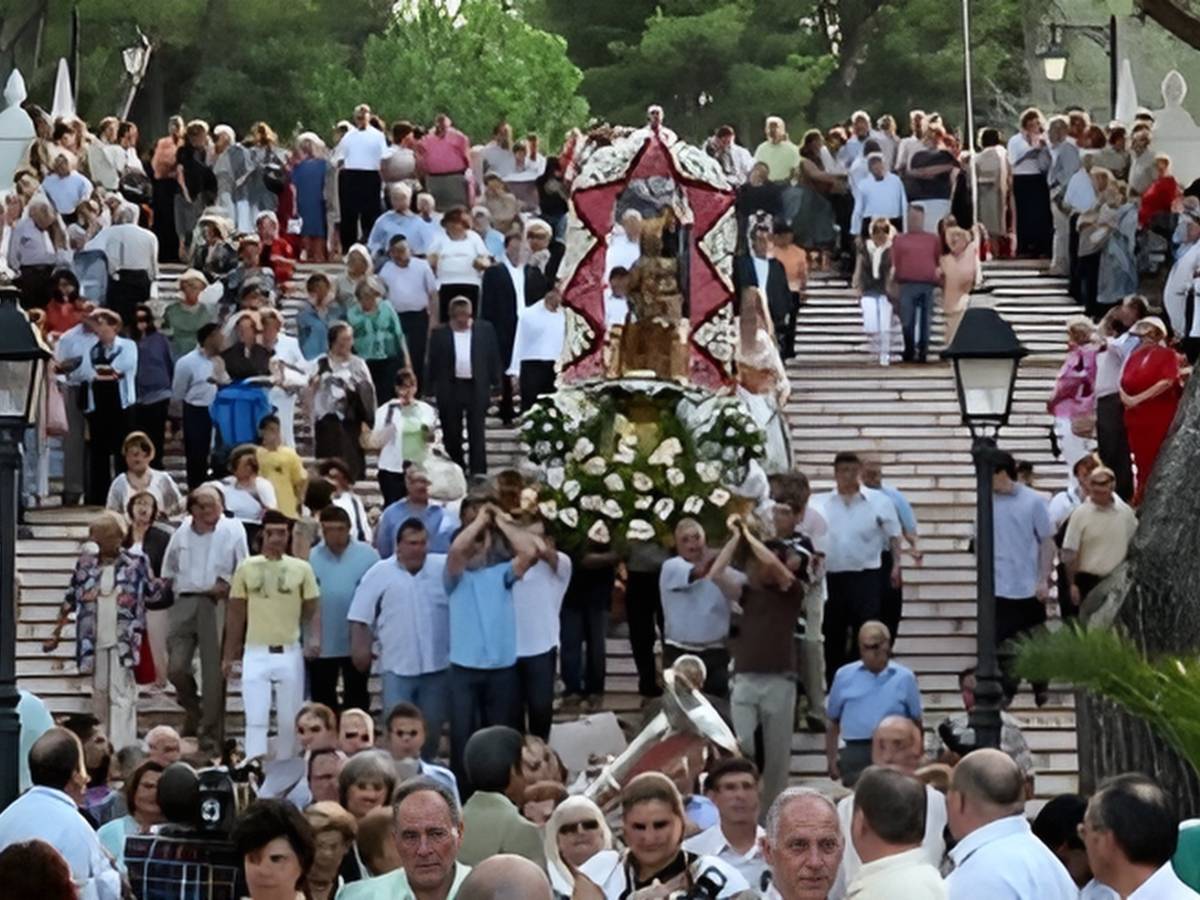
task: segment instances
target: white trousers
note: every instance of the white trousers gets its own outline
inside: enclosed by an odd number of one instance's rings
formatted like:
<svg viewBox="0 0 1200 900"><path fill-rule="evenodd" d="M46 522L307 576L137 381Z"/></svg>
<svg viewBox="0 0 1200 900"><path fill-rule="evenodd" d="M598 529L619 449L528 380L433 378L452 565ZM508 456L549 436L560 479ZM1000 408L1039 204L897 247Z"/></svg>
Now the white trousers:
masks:
<svg viewBox="0 0 1200 900"><path fill-rule="evenodd" d="M864 331L867 335L870 352L877 356L881 365L887 365L890 360L890 328L893 311L891 303L886 295L864 295L860 300Z"/></svg>
<svg viewBox="0 0 1200 900"><path fill-rule="evenodd" d="M299 644L295 644L278 653L272 653L266 646L248 646L244 649L242 664L242 691L245 719L245 752L248 759L266 755L268 751L268 736L272 696L274 688L277 734L274 758L280 760L293 758L296 754L295 718L304 700L305 679L304 658Z"/></svg>
<svg viewBox="0 0 1200 900"><path fill-rule="evenodd" d="M169 610L146 610L146 623L150 646L154 661L156 684L165 686L168 682L168 674L169 656L167 642L169 630Z"/></svg>
<svg viewBox="0 0 1200 900"><path fill-rule="evenodd" d="M137 686L133 670L122 665L117 646L96 650L92 693L94 714L101 722L114 748L118 750L138 743L137 720Z"/></svg>
<svg viewBox="0 0 1200 900"><path fill-rule="evenodd" d="M279 387L271 387L268 393L269 402L274 406L276 414L280 420L281 444L287 447L296 448L294 426L296 402L296 394Z"/></svg>
<svg viewBox="0 0 1200 900"><path fill-rule="evenodd" d="M1068 214L1060 210L1056 204L1051 203L1052 218L1054 226L1054 234L1052 248L1052 260L1047 274L1062 276L1070 275L1069 254L1070 226L1070 218Z"/></svg>
<svg viewBox="0 0 1200 900"><path fill-rule="evenodd" d="M1074 472L1074 466L1081 459L1093 453L1097 446L1097 441L1093 438L1077 436L1072 429L1071 420L1066 418L1055 418L1055 428L1060 450L1066 469L1069 487L1076 487L1077 481Z"/></svg>

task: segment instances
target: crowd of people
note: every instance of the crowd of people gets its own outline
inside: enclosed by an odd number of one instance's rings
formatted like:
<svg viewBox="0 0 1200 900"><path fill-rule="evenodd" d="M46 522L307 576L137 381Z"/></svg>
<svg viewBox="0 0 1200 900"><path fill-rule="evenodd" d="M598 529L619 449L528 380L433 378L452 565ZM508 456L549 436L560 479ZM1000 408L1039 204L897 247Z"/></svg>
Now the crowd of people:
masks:
<svg viewBox="0 0 1200 900"><path fill-rule="evenodd" d="M45 651L74 620L74 662L90 680L93 711L55 726L33 695L21 697L28 792L0 817L0 879L64 885L56 897L120 897L127 837L155 833L174 820L159 784L178 766L251 771L258 799L242 810L232 836L252 900L291 898L657 897L704 888L709 896L801 898L1193 896L1198 852L1158 785L1131 775L1048 805L1031 830L1023 817L1035 771L1019 722L1005 712L1000 752L973 749L974 670L960 672L964 709L928 736L917 677L891 655L903 624L904 568L923 562L919 521L876 457L837 452L831 491L815 495L782 446L771 462L766 514L731 520L729 538L715 547L697 520L678 519L671 548L627 560L597 545L563 553L536 509L531 472L489 470L485 424L492 407L506 425L553 386L566 332L559 282L577 134L553 157L503 123L478 147L441 114L428 130L405 121L389 128L362 105L330 140L304 131L288 147L262 122L239 142L229 126L177 119L145 158L132 123L57 121L30 107L39 134L5 201L2 259L55 358L38 427L28 433L24 501L45 497L51 446L62 448L63 504L105 507L92 521ZM775 116L753 154L724 126L704 144L738 193L741 393L771 399L766 418L780 419L809 272L838 267L855 278L872 358L888 365L897 315L908 363L928 361L932 307L941 302L951 340L987 256L1049 256L1088 315L1069 323L1069 354L1048 405L1070 472L1070 488L1047 498L1008 453L993 455L998 646L1045 623L1055 581L1064 618L1126 557L1138 504L1188 371L1165 341L1191 332L1173 309L1188 300L1200 212L1150 152L1151 127L1098 129L1077 111L1049 122L1031 110L1010 142L986 128L973 155L980 191L972 207L967 150L938 116L913 112L910 136L859 111L843 127L806 133L798 148ZM553 718L603 707L610 607L624 595L639 692L652 713L668 667L727 720L743 755L731 758L710 746L675 769L611 786L599 807L549 746ZM643 217L630 207L612 223L605 268L606 328L629 321L628 282L641 253ZM824 735L828 777L853 792L839 801L789 783L795 726ZM139 730L137 697L173 688L183 727ZM1174 257L1162 320L1136 292L1139 273ZM227 739L226 683L240 678L246 732L240 745ZM163 469L175 431L185 452L186 492ZM184 263L175 301L159 301L160 264ZM368 509L357 494L374 455L382 509ZM298 277L297 263L340 261L341 272ZM1020 687L1005 654L1005 699Z"/></svg>

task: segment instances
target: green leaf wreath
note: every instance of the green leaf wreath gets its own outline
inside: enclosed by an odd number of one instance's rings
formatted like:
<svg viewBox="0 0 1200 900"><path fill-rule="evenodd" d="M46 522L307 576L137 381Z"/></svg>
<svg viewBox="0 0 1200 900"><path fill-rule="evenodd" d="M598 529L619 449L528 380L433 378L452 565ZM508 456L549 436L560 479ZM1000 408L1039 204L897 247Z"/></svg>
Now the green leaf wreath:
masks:
<svg viewBox="0 0 1200 900"><path fill-rule="evenodd" d="M1145 720L1200 773L1200 657L1147 659L1127 636L1118 630L1067 625L1053 632L1043 632L1019 644L1016 671L1033 681L1061 681L1086 690L1124 708L1127 712Z"/></svg>
<svg viewBox="0 0 1200 900"><path fill-rule="evenodd" d="M631 541L664 542L680 518L687 516L699 520L711 536L723 534L727 515L738 508L739 499L732 488L746 480L752 462L764 457L764 434L736 397L659 381L627 379L566 388L542 399L523 415L520 433L531 460L545 470L545 479L539 490L539 508L561 546L575 549L586 542L621 550Z"/></svg>

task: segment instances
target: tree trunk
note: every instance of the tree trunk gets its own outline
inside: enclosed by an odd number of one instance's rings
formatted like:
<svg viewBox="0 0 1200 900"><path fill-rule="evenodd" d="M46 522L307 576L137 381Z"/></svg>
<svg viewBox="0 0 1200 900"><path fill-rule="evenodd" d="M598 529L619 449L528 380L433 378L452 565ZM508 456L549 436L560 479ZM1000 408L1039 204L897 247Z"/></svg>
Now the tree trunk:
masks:
<svg viewBox="0 0 1200 900"><path fill-rule="evenodd" d="M1139 5L1142 11L1167 31L1193 48L1200 49L1200 18L1186 2L1181 3L1174 0L1139 0Z"/></svg>
<svg viewBox="0 0 1200 900"><path fill-rule="evenodd" d="M1131 545L1128 563L1101 595L1089 597L1085 610L1089 619L1098 613L1106 621L1115 612L1115 621L1147 657L1193 656L1200 644L1200 532L1195 525L1200 511L1200 481L1194 474L1200 452L1200 377L1189 381L1170 435L1161 448L1144 502L1139 511L1139 527ZM1200 778L1195 770L1146 723L1093 696L1080 696L1077 701L1078 737L1081 788L1090 789L1104 779L1122 772L1141 771L1155 778L1178 798L1182 816L1200 816Z"/></svg>

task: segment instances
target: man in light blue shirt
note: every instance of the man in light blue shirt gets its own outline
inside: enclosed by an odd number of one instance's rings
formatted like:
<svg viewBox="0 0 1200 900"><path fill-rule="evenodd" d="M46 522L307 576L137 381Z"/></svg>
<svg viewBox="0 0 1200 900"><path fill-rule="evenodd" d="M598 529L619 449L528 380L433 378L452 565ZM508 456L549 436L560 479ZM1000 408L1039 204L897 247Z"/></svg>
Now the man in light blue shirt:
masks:
<svg viewBox="0 0 1200 900"><path fill-rule="evenodd" d="M410 188L405 183L396 183L391 186L388 193L392 208L377 218L367 239L367 245L377 271L387 259L387 255L392 239L398 235L405 237L414 255L422 256L426 253L427 243L424 239L424 231L420 226L421 218L411 210L412 193Z"/></svg>
<svg viewBox="0 0 1200 900"><path fill-rule="evenodd" d="M946 882L949 900L1077 900L1080 891L1061 862L1034 834L1024 815L1026 798L1024 777L1014 761L1002 751L984 748L970 753L955 767L946 803L949 829L958 844L948 852L954 867Z"/></svg>
<svg viewBox="0 0 1200 900"><path fill-rule="evenodd" d="M425 526L429 540L429 551L443 554L447 552L451 536L443 527L445 509L439 505L431 503L429 496L430 482L427 476L418 478L405 476L406 496L385 507L375 528L375 548L380 558L387 558L395 553L398 530L401 524L411 518L416 518Z"/></svg>
<svg viewBox="0 0 1200 900"><path fill-rule="evenodd" d="M505 235L493 227L490 212L486 206L477 206L472 209L472 220L474 229L482 238L490 256L496 261L502 260L505 255Z"/></svg>
<svg viewBox="0 0 1200 900"><path fill-rule="evenodd" d="M346 617L350 623L351 649L356 667L365 675L371 669L373 641L379 643L384 711L403 701L416 705L424 715L432 741L428 752L434 752L448 713L449 694L448 675L450 641L449 602L444 581L446 556L428 553L428 530L415 516L401 523L394 539L392 552L369 569L360 582Z"/></svg>
<svg viewBox="0 0 1200 900"><path fill-rule="evenodd" d="M466 778L463 756L468 738L477 728L503 724L523 731L519 675L517 671L516 620L511 587L535 562L541 550L541 541L517 527L508 514L488 502L477 509L468 505L462 514L464 525L452 542L446 559L445 582L450 601L451 767L461 782ZM493 533L505 538L515 555L513 560L494 562Z"/></svg>
<svg viewBox="0 0 1200 900"><path fill-rule="evenodd" d="M839 668L830 687L826 706L829 723L826 735L826 752L829 776L835 780L841 779L845 786L852 787L858 776L871 762L871 739L876 728L884 718L895 715L909 718L921 727L922 703L916 678L911 670L891 660L890 634L881 622L872 621L864 624L858 634L859 661L849 663ZM839 737L845 742L839 752Z"/></svg>
<svg viewBox="0 0 1200 900"><path fill-rule="evenodd" d="M81 814L77 804L83 800L89 777L84 767L84 752L77 736L68 730L56 727L49 730L32 745L28 758L33 787L0 813L0 851L16 843L37 839L45 841L56 849L70 867L72 880L78 888L80 900L118 900L122 895L120 875L113 860L100 843L96 833Z"/></svg>
<svg viewBox="0 0 1200 900"><path fill-rule="evenodd" d="M321 511L319 518L323 541L311 550L308 561L314 572L320 591L319 615L321 623L319 657L306 662L312 700L338 711L349 708L370 709L368 674L360 671L352 664L347 616L359 584L365 575L379 560L379 556L368 543L351 539L351 524L349 515L343 508L331 505ZM344 702L339 703L337 689L340 672Z"/></svg>
<svg viewBox="0 0 1200 900"><path fill-rule="evenodd" d="M888 498L895 508L903 538L908 545L908 554L918 566L923 561L923 554L919 547L918 524L913 508L902 492L882 481L882 463L877 456L867 456L862 461L861 476L864 487L879 492ZM881 600L880 619L888 628L894 649L902 616L903 598L903 582L897 585L885 584ZM882 555L882 569L889 572L893 561L890 546Z"/></svg>
<svg viewBox="0 0 1200 900"><path fill-rule="evenodd" d="M996 610L996 640L1001 659L1005 694L1010 701L1019 688L1019 680L1011 674L1012 652L1002 649L1013 639L1026 634L1045 623L1047 616L1045 606L1050 597L1050 576L1055 550L1053 539L1054 532L1046 503L1040 495L1016 480L1016 462L1010 453L996 450L993 455L993 527ZM1032 685L1038 706L1044 705L1047 695L1047 684Z"/></svg>

